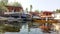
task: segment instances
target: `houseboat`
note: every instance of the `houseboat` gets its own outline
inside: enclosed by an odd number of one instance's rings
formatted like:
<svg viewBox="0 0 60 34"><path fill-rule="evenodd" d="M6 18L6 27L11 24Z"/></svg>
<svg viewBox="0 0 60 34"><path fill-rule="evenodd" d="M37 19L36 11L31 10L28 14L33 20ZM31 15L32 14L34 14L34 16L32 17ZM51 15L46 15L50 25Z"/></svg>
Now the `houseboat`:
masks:
<svg viewBox="0 0 60 34"><path fill-rule="evenodd" d="M8 21L19 21L21 19L21 15L23 11L23 8L20 6L4 6L7 7L8 11L9 12L4 12L4 13L3 17L7 17L8 19Z"/></svg>
<svg viewBox="0 0 60 34"><path fill-rule="evenodd" d="M41 18L32 20L35 22L44 23L48 22L51 23L49 22L56 23L57 21L58 20L54 20L54 16L51 15L54 14L53 12L49 11L43 11L45 12L41 12L39 16Z"/></svg>
<svg viewBox="0 0 60 34"><path fill-rule="evenodd" d="M21 15L21 17L23 21L23 23L30 22L32 20L30 15L29 14L25 14L25 13Z"/></svg>

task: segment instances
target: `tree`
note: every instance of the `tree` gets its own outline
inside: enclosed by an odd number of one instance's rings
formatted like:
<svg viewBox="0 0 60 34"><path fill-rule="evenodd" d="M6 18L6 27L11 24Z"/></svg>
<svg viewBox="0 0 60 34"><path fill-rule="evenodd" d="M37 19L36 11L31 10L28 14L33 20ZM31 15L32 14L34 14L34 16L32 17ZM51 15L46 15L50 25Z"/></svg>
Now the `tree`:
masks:
<svg viewBox="0 0 60 34"><path fill-rule="evenodd" d="M31 4L30 6L30 12L31 12L33 7L32 6Z"/></svg>
<svg viewBox="0 0 60 34"><path fill-rule="evenodd" d="M56 13L60 13L60 9L56 9Z"/></svg>
<svg viewBox="0 0 60 34"><path fill-rule="evenodd" d="M0 3L4 5L7 5L8 1L9 0L1 0Z"/></svg>
<svg viewBox="0 0 60 34"><path fill-rule="evenodd" d="M39 13L39 10L36 10L34 11Z"/></svg>
<svg viewBox="0 0 60 34"><path fill-rule="evenodd" d="M26 8L26 12L28 13L28 8Z"/></svg>
<svg viewBox="0 0 60 34"><path fill-rule="evenodd" d="M3 2L7 0L2 1L4 0L1 0L0 3L0 11L8 11L8 9L4 6L8 4L7 3Z"/></svg>
<svg viewBox="0 0 60 34"><path fill-rule="evenodd" d="M13 6L17 6L22 7L22 5L20 3L16 2L15 3L14 1Z"/></svg>

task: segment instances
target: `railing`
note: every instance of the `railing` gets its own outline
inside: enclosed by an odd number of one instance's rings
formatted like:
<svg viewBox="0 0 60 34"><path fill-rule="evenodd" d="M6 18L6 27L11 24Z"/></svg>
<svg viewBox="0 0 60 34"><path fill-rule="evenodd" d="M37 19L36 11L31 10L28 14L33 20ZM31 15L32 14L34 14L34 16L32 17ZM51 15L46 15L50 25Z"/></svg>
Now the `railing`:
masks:
<svg viewBox="0 0 60 34"><path fill-rule="evenodd" d="M4 14L10 14L19 13L23 13L21 12L4 12Z"/></svg>

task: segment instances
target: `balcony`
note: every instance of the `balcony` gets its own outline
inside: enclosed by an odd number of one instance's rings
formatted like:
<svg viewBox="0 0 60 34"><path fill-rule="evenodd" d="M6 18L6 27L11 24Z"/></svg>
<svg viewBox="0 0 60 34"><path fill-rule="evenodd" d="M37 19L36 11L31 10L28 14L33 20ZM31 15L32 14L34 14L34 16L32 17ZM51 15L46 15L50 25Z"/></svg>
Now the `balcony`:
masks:
<svg viewBox="0 0 60 34"><path fill-rule="evenodd" d="M15 13L19 14L17 13L21 14L23 12L4 12L4 14L17 14Z"/></svg>

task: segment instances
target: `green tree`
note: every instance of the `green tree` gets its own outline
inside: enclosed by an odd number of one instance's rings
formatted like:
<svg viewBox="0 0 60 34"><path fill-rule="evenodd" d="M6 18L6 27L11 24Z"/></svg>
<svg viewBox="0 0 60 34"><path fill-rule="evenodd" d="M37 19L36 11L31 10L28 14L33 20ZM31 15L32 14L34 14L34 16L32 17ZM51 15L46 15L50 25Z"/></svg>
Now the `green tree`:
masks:
<svg viewBox="0 0 60 34"><path fill-rule="evenodd" d="M39 13L39 10L36 10L34 11Z"/></svg>
<svg viewBox="0 0 60 34"><path fill-rule="evenodd" d="M0 11L8 11L8 9L4 6L8 5L3 1L1 0L0 3Z"/></svg>
<svg viewBox="0 0 60 34"><path fill-rule="evenodd" d="M4 5L7 5L8 1L9 0L1 0L0 3Z"/></svg>
<svg viewBox="0 0 60 34"><path fill-rule="evenodd" d="M56 13L60 13L60 9L56 9Z"/></svg>
<svg viewBox="0 0 60 34"><path fill-rule="evenodd" d="M26 12L28 13L28 8L26 8Z"/></svg>
<svg viewBox="0 0 60 34"><path fill-rule="evenodd" d="M30 6L30 12L31 12L33 7L32 6L31 4Z"/></svg>
<svg viewBox="0 0 60 34"><path fill-rule="evenodd" d="M15 3L14 1L13 6L17 6L22 7L22 5L20 3L16 2Z"/></svg>

